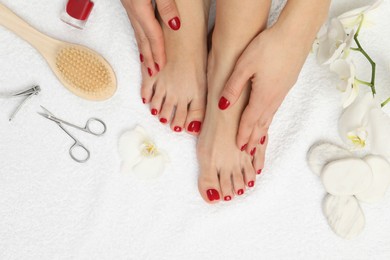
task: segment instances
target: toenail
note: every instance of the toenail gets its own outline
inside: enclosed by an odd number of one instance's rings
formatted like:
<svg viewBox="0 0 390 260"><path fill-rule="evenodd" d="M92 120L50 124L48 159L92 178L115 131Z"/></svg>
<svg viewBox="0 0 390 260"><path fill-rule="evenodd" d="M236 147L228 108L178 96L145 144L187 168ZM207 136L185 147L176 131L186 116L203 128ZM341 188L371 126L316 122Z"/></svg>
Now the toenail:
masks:
<svg viewBox="0 0 390 260"><path fill-rule="evenodd" d="M148 73L151 78L153 74L153 72L150 68L146 69L148 70Z"/></svg>
<svg viewBox="0 0 390 260"><path fill-rule="evenodd" d="M142 64L144 62L144 58L142 54L140 54L140 60Z"/></svg>
<svg viewBox="0 0 390 260"><path fill-rule="evenodd" d="M248 145L249 144L246 144L241 147L241 151L247 150L246 149Z"/></svg>
<svg viewBox="0 0 390 260"><path fill-rule="evenodd" d="M225 196L224 199L226 201L230 201L231 200L231 196Z"/></svg>
<svg viewBox="0 0 390 260"><path fill-rule="evenodd" d="M182 130L182 128L178 126L175 126L174 129L175 132L181 132Z"/></svg>
<svg viewBox="0 0 390 260"><path fill-rule="evenodd" d="M239 189L237 192L238 195L240 195L244 194L244 190L243 189Z"/></svg>
<svg viewBox="0 0 390 260"><path fill-rule="evenodd" d="M254 155L256 151L256 147L252 149L250 153L251 156L255 156Z"/></svg>
<svg viewBox="0 0 390 260"><path fill-rule="evenodd" d="M230 103L226 98L222 96L219 101L219 104L218 105L221 110L224 110L228 108L230 104Z"/></svg>
<svg viewBox="0 0 390 260"><path fill-rule="evenodd" d="M262 169L259 169L257 172L258 176L259 175L262 173Z"/></svg>
<svg viewBox="0 0 390 260"><path fill-rule="evenodd" d="M196 132L196 133L200 132L201 128L201 122L199 121L192 121L189 125L187 129L188 129L189 132Z"/></svg>
<svg viewBox="0 0 390 260"><path fill-rule="evenodd" d="M180 29L181 25L180 19L177 17L172 18L174 19L169 20L169 22L168 23L171 29L176 31L176 30Z"/></svg>
<svg viewBox="0 0 390 260"><path fill-rule="evenodd" d="M263 136L260 141L260 144L263 145L265 143L266 137L267 136Z"/></svg>
<svg viewBox="0 0 390 260"><path fill-rule="evenodd" d="M158 73L160 70L160 68L158 64L156 63L155 62L155 67Z"/></svg>
<svg viewBox="0 0 390 260"><path fill-rule="evenodd" d="M143 104L146 104L146 100L147 99L143 98L142 99Z"/></svg>
<svg viewBox="0 0 390 260"><path fill-rule="evenodd" d="M249 183L248 181L248 187L253 187L254 185L254 181L250 181Z"/></svg>
<svg viewBox="0 0 390 260"><path fill-rule="evenodd" d="M208 191L207 189L207 194L208 198L210 201L219 200L220 198L218 191L214 189L209 189Z"/></svg>
<svg viewBox="0 0 390 260"><path fill-rule="evenodd" d="M156 109L152 109L151 112L152 115L157 115L158 114L158 110Z"/></svg>
<svg viewBox="0 0 390 260"><path fill-rule="evenodd" d="M167 123L167 119L163 118L161 118L160 121L161 123L166 124Z"/></svg>

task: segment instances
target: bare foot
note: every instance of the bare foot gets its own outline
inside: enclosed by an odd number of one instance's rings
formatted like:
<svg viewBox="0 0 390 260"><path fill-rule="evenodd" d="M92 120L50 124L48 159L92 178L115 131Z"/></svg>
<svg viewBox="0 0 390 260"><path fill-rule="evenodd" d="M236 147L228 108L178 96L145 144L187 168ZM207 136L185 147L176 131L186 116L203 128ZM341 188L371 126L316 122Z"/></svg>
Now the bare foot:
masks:
<svg viewBox="0 0 390 260"><path fill-rule="evenodd" d="M246 189L254 187L256 180L256 175L261 173L264 162L264 157L266 142L258 148L253 148L249 154L241 151L236 147L236 138L239 124L244 108L248 103L250 87L248 83L237 103L226 113L218 108L219 97L223 88L232 72L237 59L250 41L265 28L270 4L270 0L252 1L229 1L217 0L217 15L213 38L212 47L209 55L207 73L208 88L207 107L203 128L199 138L197 153L200 166L200 172L198 186L202 198L209 203L215 203L221 200L229 201L236 195L243 195Z"/></svg>
<svg viewBox="0 0 390 260"><path fill-rule="evenodd" d="M209 6L202 1L176 1L181 17L181 29L178 31L173 31L163 25L163 29L167 59L166 68L157 74L151 69L143 65L142 72L143 81L141 92L144 103L150 103L151 115L158 116L161 123L166 124L170 123L172 131L180 132L184 129L189 133L195 135L200 133L205 111L206 99L206 77L207 55L206 36L207 38L207 25ZM154 69L159 70L158 66Z"/></svg>

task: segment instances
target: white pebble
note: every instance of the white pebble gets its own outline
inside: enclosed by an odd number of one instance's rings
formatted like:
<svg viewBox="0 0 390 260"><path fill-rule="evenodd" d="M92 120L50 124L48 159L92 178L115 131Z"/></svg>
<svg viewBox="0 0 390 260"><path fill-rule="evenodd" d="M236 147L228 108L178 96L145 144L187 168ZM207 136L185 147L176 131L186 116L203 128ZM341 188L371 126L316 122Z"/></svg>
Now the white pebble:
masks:
<svg viewBox="0 0 390 260"><path fill-rule="evenodd" d="M325 165L332 161L340 159L348 158L353 156L351 152L336 145L329 143L317 143L312 146L308 152L307 160L310 168L316 175L320 176L323 169Z"/></svg>
<svg viewBox="0 0 390 260"><path fill-rule="evenodd" d="M373 180L371 185L368 190L355 195L358 199L364 202L370 203L374 203L378 201L384 197L386 192L390 185L390 166L389 162L385 159L379 156L370 155L363 158L366 162L371 168L373 176Z"/></svg>
<svg viewBox="0 0 390 260"><path fill-rule="evenodd" d="M365 222L365 218L357 200L354 196L335 196L328 194L325 199L323 207L324 213L327 218L329 224L334 232L341 237L347 239L351 239L357 237L364 230Z"/></svg>
<svg viewBox="0 0 390 260"><path fill-rule="evenodd" d="M371 169L369 165L364 161L360 159L354 158L349 158L345 159L342 159L331 162L326 165L323 170L321 176L322 181L325 188L330 194L337 196L353 195L361 193L367 190L371 185L373 177Z"/></svg>

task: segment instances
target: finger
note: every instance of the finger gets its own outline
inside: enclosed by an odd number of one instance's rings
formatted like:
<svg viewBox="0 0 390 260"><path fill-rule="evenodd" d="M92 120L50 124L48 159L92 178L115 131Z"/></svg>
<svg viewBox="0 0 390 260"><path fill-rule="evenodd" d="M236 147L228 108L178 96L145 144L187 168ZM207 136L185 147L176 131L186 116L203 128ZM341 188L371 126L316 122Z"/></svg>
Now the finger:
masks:
<svg viewBox="0 0 390 260"><path fill-rule="evenodd" d="M240 58L237 63L235 67L233 72L225 85L223 90L218 104L220 109L223 110L227 109L230 106L234 105L241 95L242 92L247 83L253 75L251 70L246 61Z"/></svg>
<svg viewBox="0 0 390 260"><path fill-rule="evenodd" d="M254 147L249 147L248 143L253 130L256 126L257 122L261 117L264 112L264 108L262 105L263 102L259 101L258 97L261 97L260 92L256 91L256 88L252 88L252 91L250 97L249 102L243 113L241 117L239 128L237 136L237 145L242 150L246 150L249 154Z"/></svg>
<svg viewBox="0 0 390 260"><path fill-rule="evenodd" d="M144 11L138 15L139 26L141 26L150 46L154 62L153 67L156 73L160 71L165 65L166 61L165 49L163 33L161 26L156 18L153 7L151 4L142 9Z"/></svg>
<svg viewBox="0 0 390 260"><path fill-rule="evenodd" d="M181 26L181 22L179 17L179 13L176 4L174 0L156 0L157 8L160 15L163 21L167 26L173 30L179 30Z"/></svg>
<svg viewBox="0 0 390 260"><path fill-rule="evenodd" d="M141 60L146 67L149 75L151 78L155 73L156 75L155 71L154 67L155 67L153 56L150 46L149 41L140 25L137 21L133 20L132 22L134 30L136 35L136 39L140 53L140 59L142 56L143 60L144 61Z"/></svg>

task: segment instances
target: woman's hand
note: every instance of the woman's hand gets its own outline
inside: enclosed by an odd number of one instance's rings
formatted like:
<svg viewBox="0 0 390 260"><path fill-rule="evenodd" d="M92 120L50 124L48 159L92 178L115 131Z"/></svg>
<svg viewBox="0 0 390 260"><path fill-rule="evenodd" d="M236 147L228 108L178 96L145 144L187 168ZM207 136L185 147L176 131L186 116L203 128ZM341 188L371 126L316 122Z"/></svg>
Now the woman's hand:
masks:
<svg viewBox="0 0 390 260"><path fill-rule="evenodd" d="M122 3L127 12L132 25L133 26L140 54L140 60L148 69L149 75L151 76L159 72L164 66L166 62L163 33L160 25L155 15L155 11L151 0L121 0ZM173 30L179 30L181 25L178 11L174 0L156 0L157 9L161 18L166 25Z"/></svg>
<svg viewBox="0 0 390 260"><path fill-rule="evenodd" d="M309 52L316 34L326 17L330 0L309 0L301 1L289 0L277 23L272 27L259 34L248 46L238 60L231 76L221 94L219 108L224 110L233 105L241 95L243 88L249 80L253 83L249 102L242 115L237 137L237 146L249 153L259 144L263 144L274 115L283 101L285 97L296 81Z"/></svg>

